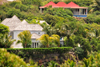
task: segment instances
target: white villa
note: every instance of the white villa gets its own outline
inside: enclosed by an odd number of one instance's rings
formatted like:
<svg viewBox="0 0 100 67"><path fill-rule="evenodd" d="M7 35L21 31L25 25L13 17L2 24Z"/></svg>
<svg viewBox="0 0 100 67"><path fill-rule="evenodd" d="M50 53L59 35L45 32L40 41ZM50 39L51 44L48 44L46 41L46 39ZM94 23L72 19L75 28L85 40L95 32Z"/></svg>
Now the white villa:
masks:
<svg viewBox="0 0 100 67"><path fill-rule="evenodd" d="M41 35L46 33L42 31L43 28L38 24L29 24L24 20L21 22L18 18L18 17L14 15L12 18L7 18L1 22L3 24L9 27L10 31L9 35L13 36L12 37L12 39L16 39L16 41L20 39L17 37L19 33L25 30L29 30L31 32L32 36L32 46L31 47L35 48L39 45L37 44L40 42L35 39L40 38ZM12 46L12 47L17 48L23 48L22 45L23 44L18 44L17 46L15 41Z"/></svg>
<svg viewBox="0 0 100 67"><path fill-rule="evenodd" d="M44 29L38 24L30 24L28 23L24 20L23 19L22 23L18 17L14 15L12 18L7 18L2 21L1 24L3 24L9 27L10 31L9 35L12 36L12 39L16 39L16 41L19 40L18 35L19 33L25 30L29 30L31 32L32 36L31 38L32 42L31 48L32 47L33 48L37 48L39 44L39 43L40 42L35 39L40 38L41 34L42 35L46 33L42 31ZM12 47L17 48L23 48L22 45L23 44L18 44L17 46L15 41L12 45ZM63 46L63 40L60 40L60 42ZM45 21L40 21L40 23L43 23Z"/></svg>

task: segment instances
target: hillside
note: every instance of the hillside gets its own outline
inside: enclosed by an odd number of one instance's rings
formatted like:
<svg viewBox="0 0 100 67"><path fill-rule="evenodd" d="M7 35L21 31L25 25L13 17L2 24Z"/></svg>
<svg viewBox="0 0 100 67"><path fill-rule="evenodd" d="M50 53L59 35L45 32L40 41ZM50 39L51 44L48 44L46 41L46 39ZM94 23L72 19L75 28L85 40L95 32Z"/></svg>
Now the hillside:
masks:
<svg viewBox="0 0 100 67"><path fill-rule="evenodd" d="M36 61L43 67L42 65L44 64L44 67L57 67L58 64L58 67L100 67L100 25L100 0L16 0L18 1L8 2L3 3L5 4L0 5L0 22L1 22L6 18L10 18L15 15L19 18L17 18L18 20L20 19L21 21L19 23L23 20L25 21L25 25L24 24L19 24L17 25L16 19L13 20L13 17L12 20L14 21L10 21L11 19L6 19L13 24L8 25L14 28L12 25L15 23L15 27L16 26L20 26L19 27L18 34L19 32L21 27L24 26L26 27L25 28L22 33L22 29L18 37L21 39L17 41L23 44L24 48L20 49L14 49L10 48L12 44L14 41L10 36L8 37L9 33L11 32L12 35L12 31L9 31L9 27L2 24L0 24L0 48L7 48L8 51L12 53L14 53L24 59L24 61L29 62L31 63L27 65L34 65ZM83 14L88 16L84 18L78 17L74 17L73 10L74 9L68 8L67 9L61 8L52 8L52 6L43 9L43 13L40 13L40 6L43 6L51 1L52 1L57 4L57 3L62 1L66 3L67 4L72 1L82 7L88 7L88 11L87 11L83 12ZM37 30L35 30L38 34L45 32L40 36L41 37L35 40L39 40L39 46L32 48L31 49L31 45L36 45L36 41L34 44L32 44L31 39L32 34L36 33L34 31L34 29L39 29L38 25L38 23L41 28L41 31ZM39 22L40 21L36 22L37 20L45 20L47 23L48 24L44 23L40 24ZM35 26L28 26L32 24L35 25L37 25L37 27L35 28ZM75 10L82 13L82 11L78 9ZM63 41L63 45L59 42L62 41ZM25 32L24 30L28 29L28 34L26 30ZM30 61L34 59L34 63ZM15 34L17 33L16 30L14 30ZM33 28L29 30L28 27ZM70 48L72 50L66 50ZM4 0L0 0L0 2L2 1ZM78 13L79 15L81 14L79 13ZM57 66L52 66L55 65ZM57 64L56 62L57 60Z"/></svg>
<svg viewBox="0 0 100 67"><path fill-rule="evenodd" d="M39 6L42 6L46 4L51 1L55 2L56 3L60 1L62 1L60 0L20 0L22 1L17 0L16 2L9 2L4 4L0 6L0 11L1 9L0 13L0 17L1 21L6 18L6 17L11 18L14 14L18 16L21 20L26 19L30 20L35 19L41 19L39 20L43 19L43 14L41 14L39 10ZM87 6L89 9L88 10L89 12L92 8L93 7L89 5L93 5L94 2L91 0L62 0L63 1L66 3L68 3L72 1L79 5L80 6L85 7L83 6Z"/></svg>

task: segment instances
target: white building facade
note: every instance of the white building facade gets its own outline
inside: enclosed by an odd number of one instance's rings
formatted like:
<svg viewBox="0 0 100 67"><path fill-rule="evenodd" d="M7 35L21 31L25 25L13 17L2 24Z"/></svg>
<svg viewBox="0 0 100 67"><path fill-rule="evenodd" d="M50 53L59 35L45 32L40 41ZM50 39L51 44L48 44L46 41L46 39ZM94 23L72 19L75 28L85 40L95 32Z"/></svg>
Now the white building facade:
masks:
<svg viewBox="0 0 100 67"><path fill-rule="evenodd" d="M16 39L16 43L15 41L12 45L13 48L23 48L22 45L23 44L20 44L16 45L17 40L19 40L18 35L19 33L25 30L29 30L31 32L32 36L32 46L30 47L37 48L38 46L39 41L35 40L38 38L40 38L41 34L42 35L46 33L42 31L43 28L38 24L29 24L24 20L21 22L18 18L18 17L14 15L12 18L7 18L0 23L3 24L9 27L10 31L9 35L12 36L12 39Z"/></svg>
<svg viewBox="0 0 100 67"><path fill-rule="evenodd" d="M28 23L24 20L23 19L22 23L18 17L14 15L12 18L7 18L2 21L1 24L3 24L9 27L10 30L9 35L13 37L11 38L16 40L17 41L13 43L12 46L14 48L23 48L21 43L16 45L16 43L19 39L18 36L19 33L25 30L29 30L30 31L32 35L31 40L32 40L32 44L31 47L33 48L37 48L39 44L39 41L36 39L40 38L41 34L42 35L46 33L43 31L42 32L43 28L38 24L30 24ZM60 40L60 42L63 46L64 43L63 40ZM45 21L42 22L41 20L40 23L42 23Z"/></svg>

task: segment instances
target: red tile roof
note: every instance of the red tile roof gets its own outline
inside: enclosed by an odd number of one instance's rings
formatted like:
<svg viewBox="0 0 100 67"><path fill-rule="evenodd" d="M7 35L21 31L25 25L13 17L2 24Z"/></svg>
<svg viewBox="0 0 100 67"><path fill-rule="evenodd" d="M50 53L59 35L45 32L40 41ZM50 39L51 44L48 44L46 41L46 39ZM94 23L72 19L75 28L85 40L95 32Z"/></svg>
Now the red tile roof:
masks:
<svg viewBox="0 0 100 67"><path fill-rule="evenodd" d="M58 8L56 7L60 8L58 7L69 8L88 8L86 7L81 7L73 2L71 2L67 4L63 2L58 2L56 5L54 2L50 1L49 3L44 6L39 7L42 8L49 7L51 4L53 8Z"/></svg>
<svg viewBox="0 0 100 67"><path fill-rule="evenodd" d="M63 2L59 2L58 1L57 6L62 7L67 7L67 4Z"/></svg>
<svg viewBox="0 0 100 67"><path fill-rule="evenodd" d="M54 7L60 7L58 6L53 2L51 0L49 3L39 8L43 8L51 6Z"/></svg>
<svg viewBox="0 0 100 67"><path fill-rule="evenodd" d="M73 2L71 2L67 4L67 6L72 8L75 7L81 7Z"/></svg>

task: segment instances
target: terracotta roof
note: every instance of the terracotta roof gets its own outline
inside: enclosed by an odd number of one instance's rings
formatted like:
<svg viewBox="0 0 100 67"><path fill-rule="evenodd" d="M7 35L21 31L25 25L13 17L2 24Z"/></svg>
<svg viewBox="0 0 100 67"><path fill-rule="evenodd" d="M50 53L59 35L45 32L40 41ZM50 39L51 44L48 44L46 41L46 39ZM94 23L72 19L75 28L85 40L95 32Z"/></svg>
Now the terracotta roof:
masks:
<svg viewBox="0 0 100 67"><path fill-rule="evenodd" d="M71 2L67 4L67 7L72 7L70 8L75 7L81 7L73 2Z"/></svg>
<svg viewBox="0 0 100 67"><path fill-rule="evenodd" d="M56 4L60 7L67 7L67 4L63 2L59 2Z"/></svg>
<svg viewBox="0 0 100 67"><path fill-rule="evenodd" d="M53 8L57 8L61 7L66 8L88 8L86 7L81 7L73 2L71 2L67 4L63 2L58 2L56 5L55 3L51 1L52 2L50 2L44 6L39 7L42 8L49 7L51 4Z"/></svg>
<svg viewBox="0 0 100 67"><path fill-rule="evenodd" d="M40 7L41 8L50 7L48 6L56 7L60 7L58 6L53 2L51 0L49 3L45 5Z"/></svg>

